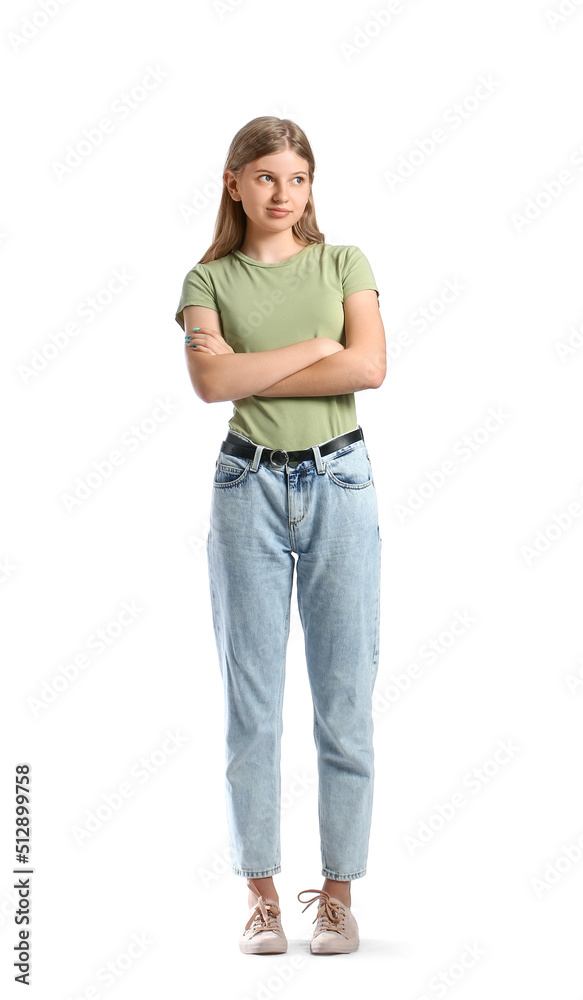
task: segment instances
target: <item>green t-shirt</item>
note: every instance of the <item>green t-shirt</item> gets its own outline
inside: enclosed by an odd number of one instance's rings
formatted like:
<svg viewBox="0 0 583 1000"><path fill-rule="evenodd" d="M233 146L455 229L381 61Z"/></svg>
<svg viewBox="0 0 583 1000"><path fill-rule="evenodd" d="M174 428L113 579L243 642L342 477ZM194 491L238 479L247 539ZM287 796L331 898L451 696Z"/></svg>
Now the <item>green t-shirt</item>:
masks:
<svg viewBox="0 0 583 1000"><path fill-rule="evenodd" d="M378 289L368 260L358 247L314 243L306 246L286 260L273 263L260 262L236 250L221 258L195 265L186 275L175 319L184 330L183 307L197 304L219 312L224 339L236 353L262 351L285 346L317 336L327 337L345 345L343 300L348 294L365 289ZM337 395L290 397L265 397L253 395L235 400L229 427L257 443L273 448L304 449L356 428L357 423L354 393Z"/></svg>

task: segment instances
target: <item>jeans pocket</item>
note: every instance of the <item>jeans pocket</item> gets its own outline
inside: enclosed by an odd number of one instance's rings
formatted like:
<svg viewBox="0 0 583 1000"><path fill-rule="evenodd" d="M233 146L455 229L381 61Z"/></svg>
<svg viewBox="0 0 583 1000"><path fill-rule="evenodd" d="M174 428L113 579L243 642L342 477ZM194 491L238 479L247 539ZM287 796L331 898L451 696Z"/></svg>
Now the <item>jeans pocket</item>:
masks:
<svg viewBox="0 0 583 1000"><path fill-rule="evenodd" d="M346 489L360 489L373 485L373 479L372 467L366 447L356 447L343 452L331 460L325 460L327 476L337 485Z"/></svg>
<svg viewBox="0 0 583 1000"><path fill-rule="evenodd" d="M251 459L250 459L220 451L215 466L213 485L217 487L226 487L238 485L245 479L251 466Z"/></svg>

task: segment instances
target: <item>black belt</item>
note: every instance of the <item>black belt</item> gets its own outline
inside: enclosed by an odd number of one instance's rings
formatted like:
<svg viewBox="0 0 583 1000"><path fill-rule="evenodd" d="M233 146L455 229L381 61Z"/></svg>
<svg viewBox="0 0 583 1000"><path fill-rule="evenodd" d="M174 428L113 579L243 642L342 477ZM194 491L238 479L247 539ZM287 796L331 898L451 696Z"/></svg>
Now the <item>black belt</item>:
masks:
<svg viewBox="0 0 583 1000"><path fill-rule="evenodd" d="M278 467L284 467L288 461L296 461L300 462L314 457L312 448L301 450L287 451L283 449L271 449L267 446L263 446L259 461L270 461ZM361 427L333 438L319 447L320 454L323 456L347 446L360 439L364 440L364 435ZM221 444L221 451L230 454L253 459L257 447L251 444L247 445L242 442L232 433L228 432L227 437ZM283 461L278 460L277 456L283 456Z"/></svg>

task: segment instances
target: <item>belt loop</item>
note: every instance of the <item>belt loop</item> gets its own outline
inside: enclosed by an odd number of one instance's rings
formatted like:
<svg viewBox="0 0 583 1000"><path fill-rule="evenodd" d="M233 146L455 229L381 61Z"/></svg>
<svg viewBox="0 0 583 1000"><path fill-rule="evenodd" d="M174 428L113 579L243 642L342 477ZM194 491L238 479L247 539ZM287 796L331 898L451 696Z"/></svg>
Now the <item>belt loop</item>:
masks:
<svg viewBox="0 0 583 1000"><path fill-rule="evenodd" d="M321 474L325 473L325 470L320 452L319 446L317 445L311 447L314 455L314 460L316 467L317 473Z"/></svg>
<svg viewBox="0 0 583 1000"><path fill-rule="evenodd" d="M255 449L255 453L253 459L250 471L257 472L260 462L261 458L261 454L264 446L260 445L256 445Z"/></svg>

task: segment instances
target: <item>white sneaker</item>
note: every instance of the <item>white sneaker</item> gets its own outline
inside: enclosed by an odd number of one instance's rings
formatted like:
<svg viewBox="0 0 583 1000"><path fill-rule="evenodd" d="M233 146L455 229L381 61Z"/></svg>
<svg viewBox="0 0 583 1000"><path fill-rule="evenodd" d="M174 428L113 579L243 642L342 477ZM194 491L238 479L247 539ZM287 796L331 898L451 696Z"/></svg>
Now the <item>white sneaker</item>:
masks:
<svg viewBox="0 0 583 1000"><path fill-rule="evenodd" d="M252 893L256 896L257 902L249 911L249 917L239 943L240 949L244 954L268 954L283 953L287 951L287 939L282 928L280 907L278 903L261 895L257 887L249 878L247 884Z"/></svg>
<svg viewBox="0 0 583 1000"><path fill-rule="evenodd" d="M297 898L302 902L300 896L305 892L316 893L304 908L304 910L314 902L319 901L317 916L315 919L316 925L310 945L311 954L334 954L351 952L357 949L360 944L358 926L350 908L324 890L317 890L311 889L300 892Z"/></svg>

